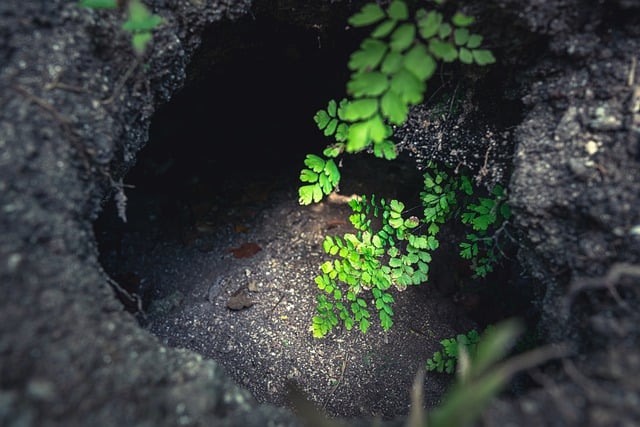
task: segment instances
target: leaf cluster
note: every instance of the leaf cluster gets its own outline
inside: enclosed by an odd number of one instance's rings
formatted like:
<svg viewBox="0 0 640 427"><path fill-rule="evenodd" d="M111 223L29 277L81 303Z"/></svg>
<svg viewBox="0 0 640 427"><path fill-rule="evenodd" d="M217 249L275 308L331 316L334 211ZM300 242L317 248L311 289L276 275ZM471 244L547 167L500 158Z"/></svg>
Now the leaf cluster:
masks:
<svg viewBox="0 0 640 427"><path fill-rule="evenodd" d="M427 230L431 233L439 231L439 225L454 218L460 218L461 222L474 230L467 234L465 240L459 244L461 257L470 261L475 278L483 278L493 271L493 266L498 262L502 255L498 242L505 231L506 222L511 216L511 210L507 202L507 195L503 186L497 185L491 190L491 197L474 197L474 188L470 179L464 171L457 175L437 166L434 162L427 162L427 170L424 175L424 188L421 194L421 200L424 207L424 221L430 223Z"/></svg>
<svg viewBox="0 0 640 427"><path fill-rule="evenodd" d="M367 3L347 21L354 27L374 26L372 30L349 59L348 64L351 74L346 86L349 97L338 102L331 100L326 109L318 110L313 119L323 134L336 140L323 151L324 156L334 158L343 153L354 153L369 149L378 157L390 160L397 158L397 147L391 140L394 126L400 126L406 121L411 107L423 102L428 80L433 76L439 62L449 63L458 60L465 64L487 65L496 62L490 50L480 48L484 37L469 30L476 19L458 12L448 20L440 11L421 8L412 13L404 0L394 0L385 8L375 3ZM316 200L313 195L323 195L318 190L307 187L300 196L300 202L306 205Z"/></svg>
<svg viewBox="0 0 640 427"><path fill-rule="evenodd" d="M310 154L306 156L304 163L308 167L301 171L300 180L308 184L299 187L299 204L307 205L313 202L317 203L322 199L324 195L327 195L333 191L339 182L340 178L340 173L336 164L333 159L324 159L316 155Z"/></svg>
<svg viewBox="0 0 640 427"><path fill-rule="evenodd" d="M353 212L349 219L358 233L347 233L343 236L326 236L322 247L329 256L336 257L321 264L322 274L314 278L318 288L325 292L317 297L316 315L313 319L314 336L319 338L324 336L342 321L349 331L357 325L364 334L371 325L370 301L376 308L382 329L387 330L393 325L391 304L394 300L390 290L393 286L399 291L427 281L431 255L440 245L438 235L441 225L454 218L462 218L463 223L474 228L475 232L467 235L467 241L461 243L461 256L471 260L476 276L484 277L498 260L498 254L492 245L481 258L479 246L492 241L488 233L510 216L505 190L499 185L492 190L493 197L470 198L475 193L471 181L465 173L457 174L432 162L428 162L420 197L425 218L403 216L405 205L400 201L362 197L349 202ZM307 164L311 169L301 179L312 182L308 187L310 200L319 199L332 185L330 177L335 165L332 160L326 162L318 156L308 155ZM455 356L458 347L452 347L458 340L444 342L446 352L434 356L432 362L437 369L453 370L454 362L446 358ZM373 298L369 300L361 295L369 291Z"/></svg>
<svg viewBox="0 0 640 427"><path fill-rule="evenodd" d="M426 367L427 371L435 371L441 373L445 372L451 374L455 372L456 366L460 353L460 349L463 345L468 354L472 357L475 355L478 344L480 340L480 336L477 330L473 329L464 334L459 334L453 338L449 338L439 341L444 350L435 352L432 357L427 360Z"/></svg>
<svg viewBox="0 0 640 427"><path fill-rule="evenodd" d="M324 252L336 258L324 262L321 267L322 273L314 279L322 293L317 298L316 315L313 319L313 335L320 339L342 320L348 331L357 325L362 333L366 333L372 322L370 309L374 308L377 313L381 327L387 331L393 324L393 311L391 304L395 301L391 291L392 287L399 291L426 281L431 260L430 251L437 249L437 241L431 236L414 235L411 231L419 225L419 219L412 216L403 218L404 204L396 200L387 201L381 197L378 201L373 194L369 200L364 196L349 203L353 213L349 218L357 232L333 237L327 236L323 243Z"/></svg>
<svg viewBox="0 0 640 427"><path fill-rule="evenodd" d="M435 72L438 62L451 62L458 60L466 64L476 63L481 66L496 62L490 50L480 48L484 37L468 30L476 19L457 12L448 23L442 13L434 10L430 11L420 8L412 16L404 0L393 0L386 9L375 3L368 3L347 21L354 27L362 27L376 24L369 36L361 44L358 50L351 55L348 66L352 73L346 89L352 98L344 107L344 119L350 123L346 140L346 151L351 152L361 151L371 144L377 145L386 142L389 136L386 124L401 125L406 121L410 107L423 101L427 82Z"/></svg>
<svg viewBox="0 0 640 427"><path fill-rule="evenodd" d="M465 224L472 227L473 232L466 235L466 241L460 243L460 257L470 260L475 278L484 278L489 273L493 271L493 267L500 257L498 242L505 224L511 218L511 207L506 203L507 197L504 189L501 185L497 185L491 190L492 197L479 197L477 203L470 203L466 205L466 209L461 215L461 221Z"/></svg>
<svg viewBox="0 0 640 427"><path fill-rule="evenodd" d="M152 39L152 31L158 27L163 21L161 17L151 13L147 7L139 0L129 0L127 6L127 20L123 22L122 29L127 32L131 33L131 41L133 49L138 56L142 56ZM79 6L95 9L114 9L118 8L118 0L79 0Z"/></svg>

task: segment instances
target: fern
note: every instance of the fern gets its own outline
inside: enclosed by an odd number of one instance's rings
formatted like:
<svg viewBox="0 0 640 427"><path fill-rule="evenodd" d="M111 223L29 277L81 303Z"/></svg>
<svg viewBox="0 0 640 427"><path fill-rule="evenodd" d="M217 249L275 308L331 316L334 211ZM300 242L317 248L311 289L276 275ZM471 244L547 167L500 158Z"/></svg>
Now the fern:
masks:
<svg viewBox="0 0 640 427"><path fill-rule="evenodd" d="M467 234L467 241L460 243L460 256L471 261L475 277L485 277L499 258L496 245L489 245L503 229L510 214L504 189L500 186L493 187L493 198L472 198L474 191L471 181L465 173L458 175L429 161L424 176L424 186L420 196L423 207L424 218L404 217L404 204L396 200L387 201L381 198L363 196L350 202L353 213L349 218L358 233L348 233L342 236L327 236L323 243L324 252L335 258L322 263L322 274L315 278L316 286L325 293L318 296L313 325L314 337L322 338L342 321L348 331L357 325L364 334L371 325L371 313L367 301L373 301L382 327L386 331L393 325L391 304L395 301L390 291L392 287L399 291L427 281L431 255L440 245L438 235L441 225L456 218L461 218L463 223L472 227L476 233ZM310 180L319 181L312 185L320 198L323 190L318 183L326 168L325 160L310 154L307 165L313 169ZM493 235L489 234L497 224L501 226ZM445 352L432 361L439 363ZM363 292L370 292L372 298L363 297ZM443 366L448 366L446 359L442 359Z"/></svg>
<svg viewBox="0 0 640 427"><path fill-rule="evenodd" d="M359 49L351 55L348 66L352 73L346 89L352 98L344 107L346 121L350 122L346 143L346 152L358 152L373 144L382 144L389 139L387 124L400 125L406 121L410 107L423 101L427 81L433 76L439 61L450 62L457 60L469 64L474 62L481 66L496 62L490 50L480 49L483 38L467 29L476 19L457 12L448 23L440 12L418 9L412 17L405 1L396 0L391 2L386 10L376 4L367 4L347 21L356 28L377 24L368 37L361 44Z"/></svg>
<svg viewBox="0 0 640 427"><path fill-rule="evenodd" d="M443 339L440 343L443 349L434 353L432 357L427 360L426 365L427 371L435 371L439 373L445 372L449 374L454 374L459 356L459 348L464 345L470 357L474 357L477 349L477 346L480 341L480 337L477 330L473 329L465 334L460 334L453 338Z"/></svg>
<svg viewBox="0 0 640 427"><path fill-rule="evenodd" d="M324 156L334 158L343 153L354 153L369 149L378 157L390 160L397 158L397 149L391 138L393 134L393 126L400 126L406 121L411 107L423 102L428 80L434 75L439 62L452 62L456 60L466 64L488 65L496 61L490 50L480 48L484 37L468 30L476 19L458 12L447 22L443 14L435 10L428 11L422 7L412 14L404 0L393 0L386 9L375 3L367 3L347 21L354 27L374 26L368 37L364 39L357 50L351 54L347 66L352 71L346 87L349 98L338 102L331 100L326 110L319 110L313 118L325 136L332 137L337 141L324 150ZM326 192L308 184L300 192L300 204L308 204L319 201ZM339 179L331 183L335 189L339 183Z"/></svg>
<svg viewBox="0 0 640 427"><path fill-rule="evenodd" d="M403 218L404 204L396 200L378 199L373 194L369 200L364 196L358 200L354 199L350 203L353 213L349 218L358 233L348 233L343 236L327 236L323 243L324 252L337 258L324 262L321 267L322 273L314 279L318 287L323 293L317 297L316 315L313 319L313 335L318 338L325 336L341 320L349 331L356 325L365 334L372 323L370 309L375 309L382 329L387 330L393 325L393 310L391 305L395 300L391 292L392 288L401 291L412 285L427 281L431 256L429 252L437 247L437 241L432 237L414 235L411 230L420 225L417 217ZM373 307L369 307L368 300L373 302Z"/></svg>
<svg viewBox="0 0 640 427"><path fill-rule="evenodd" d="M506 193L502 185L496 185L492 190L493 197L480 197L477 204L470 203L466 206L466 210L461 215L462 222L472 227L474 232L466 235L466 241L460 243L460 257L470 260L474 278L483 278L493 271L493 267L501 257L499 246L499 240L506 231L505 226L511 215L511 210L506 201Z"/></svg>
<svg viewBox="0 0 640 427"><path fill-rule="evenodd" d="M313 201L317 203L326 195L332 192L340 180L340 173L336 164L332 159L325 159L312 154L308 154L304 162L308 169L302 169L300 176L300 181L309 183L308 185L304 185L299 188L299 203L307 205Z"/></svg>

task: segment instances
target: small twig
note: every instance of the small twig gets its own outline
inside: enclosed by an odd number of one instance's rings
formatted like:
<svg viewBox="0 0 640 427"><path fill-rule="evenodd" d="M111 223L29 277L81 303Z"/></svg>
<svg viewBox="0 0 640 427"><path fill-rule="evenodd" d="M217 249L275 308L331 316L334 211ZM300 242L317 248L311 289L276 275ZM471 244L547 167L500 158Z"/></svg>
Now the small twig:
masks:
<svg viewBox="0 0 640 427"><path fill-rule="evenodd" d="M608 289L611 294L618 304L625 309L629 309L628 305L622 299L615 287L623 276L628 276L640 278L640 265L636 265L627 263L614 263L604 276L593 278L581 278L574 280L569 290L567 297L567 310L576 294L589 289L597 289L604 288Z"/></svg>
<svg viewBox="0 0 640 427"><path fill-rule="evenodd" d="M453 109L453 105L455 101L455 98L457 94L460 84L461 83L457 83L452 96L451 97L450 106L449 104L449 109L446 120L449 120L450 117Z"/></svg>
<svg viewBox="0 0 640 427"><path fill-rule="evenodd" d="M120 286L116 281L111 278L107 276L107 280L110 285L118 292L126 297L130 301L136 304L139 314L140 312L144 317L145 315L142 305L142 299L138 295L134 293L132 294Z"/></svg>
<svg viewBox="0 0 640 427"><path fill-rule="evenodd" d="M281 302L284 298L286 293L282 292L278 300L271 310L270 309L269 316L271 316L272 315L277 307Z"/></svg>
<svg viewBox="0 0 640 427"><path fill-rule="evenodd" d="M51 82L44 85L44 90L49 91L55 89L60 89L78 93L88 93L88 90L82 87L61 83L57 78Z"/></svg>
<svg viewBox="0 0 640 427"><path fill-rule="evenodd" d="M71 121L67 118L58 113L52 105L28 91L28 90L20 85L17 84L12 86L13 89L34 103L47 112L57 121L65 128L65 131L71 132L70 127Z"/></svg>
<svg viewBox="0 0 640 427"><path fill-rule="evenodd" d="M322 406L323 411L326 407L330 399L342 382L343 380L347 364L346 355L344 360L343 358L340 376L339 377L336 383L332 388L326 398Z"/></svg>
<svg viewBox="0 0 640 427"><path fill-rule="evenodd" d="M487 175L489 171L488 167L489 157L490 152L493 146L489 141L489 145L486 152L485 152L483 165L480 169L476 178L476 184L479 185L481 180Z"/></svg>
<svg viewBox="0 0 640 427"><path fill-rule="evenodd" d="M111 96L100 102L104 105L107 105L113 102L120 92L131 75L132 73L139 64L139 60L135 60L127 70L123 76L119 81L113 91Z"/></svg>

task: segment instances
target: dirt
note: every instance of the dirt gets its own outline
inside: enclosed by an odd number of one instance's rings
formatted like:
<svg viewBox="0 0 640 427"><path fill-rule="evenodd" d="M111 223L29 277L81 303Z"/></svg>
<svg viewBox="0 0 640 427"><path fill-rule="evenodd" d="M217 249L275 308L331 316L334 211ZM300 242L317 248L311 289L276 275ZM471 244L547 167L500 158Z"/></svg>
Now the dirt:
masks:
<svg viewBox="0 0 640 427"><path fill-rule="evenodd" d="M155 196L137 199L126 185L149 138L150 122L187 79L187 67L209 28L219 49L203 60L205 65L225 56L229 49L223 36L241 32L259 55L267 34L278 33L290 59L345 43L345 8L357 7L356 2L286 2L162 1L146 2L167 21L154 34L154 45L143 63L136 64L118 11L87 11L71 1L0 1L0 284L0 424L50 426L301 425L290 410L264 403L268 396L250 393L230 378L215 360L186 349L168 346L151 333L152 321L172 315L171 307L192 307L234 321L274 309L274 316L260 316L256 323L281 328L282 334L291 333L283 318L296 290L289 278L305 284L318 271L291 269L286 278L271 270L268 261L299 262L289 258L288 237L301 244L299 237L256 214L236 231L238 213L216 223L227 224L226 241L214 252L207 223L201 224L201 235L183 232L191 214L178 207L191 207L185 190L199 187L185 180L163 182ZM480 425L550 425L601 426L638 424L640 361L638 324L639 196L638 75L639 27L638 2L629 0L536 2L499 0L466 3L499 61L488 72L471 76L469 111L477 111L480 121L455 123L458 161L482 166L487 142L496 156L494 178L507 177L520 243L517 258L527 279L520 288L533 290L544 340L570 342L577 353L556 365L531 372L536 386L519 395L496 398L481 418ZM130 224L139 226L127 239L149 250L128 254L136 245L119 248L140 266L162 260L153 280L169 282L160 294L147 293L153 287L130 267L116 283L103 272L92 226L108 199L130 195ZM332 409L344 387L355 385L353 374L362 356L347 352L350 335L338 330L345 341L310 342L318 347L336 345L345 352L330 355L332 372L322 377L314 399ZM203 157L203 147L239 146L233 134L219 134L228 124L221 120L197 151L174 134L174 142L195 165ZM446 154L456 139L433 140L417 127L405 145L417 152ZM291 187L269 188L269 198L255 210L277 217L276 205L298 213ZM149 316L143 328L131 312L137 305L116 299L115 285L137 289L153 304L144 307ZM337 67L314 80L314 94L296 87L300 94L324 100L335 93L322 84L329 80L345 82ZM160 229L163 239L141 241L155 221L143 211L174 215L177 227ZM232 123L236 133L260 115L246 112L259 98L238 93L236 111L245 121ZM280 153L279 138L262 139L258 133L250 150L267 160ZM434 287L420 287L402 296L430 299L447 276L449 265L432 275ZM298 230L323 230L334 217L302 210L301 219L315 217ZM266 11L283 18L255 33L234 19L260 22ZM211 303L207 294L216 279L202 273L213 264L225 272ZM284 239L257 239L261 224L270 224ZM228 296L247 285L237 307L256 303L239 310L227 309ZM194 198L218 206L251 205L225 196L220 204L206 197ZM249 60L247 86L270 67L253 67ZM176 286L182 275L191 276L196 295ZM230 334L224 345L233 347L255 331L246 328L246 336ZM178 264L166 261L172 245L186 255ZM225 182L214 189L250 195L249 186L240 190ZM275 277L252 292L249 277ZM302 19L302 32L287 33L288 20ZM217 98L199 111L212 124L210 111ZM299 113L307 120L310 112L291 107L285 114ZM408 331L400 321L388 336ZM264 369L255 374L263 378L281 379ZM406 365L414 368L424 356L417 354ZM192 255L202 264L183 269ZM502 139L482 138L495 128ZM485 299L480 306L486 314L494 311ZM395 390L399 401L405 402L405 389ZM376 366L392 369L392 364L379 359ZM162 158L157 170L171 165ZM340 19L326 18L339 9ZM310 282L306 302L313 301ZM252 165L239 165L240 175ZM442 72L439 83L453 74Z"/></svg>
<svg viewBox="0 0 640 427"><path fill-rule="evenodd" d="M343 193L315 205L301 206L297 200L297 172L295 163L281 169L280 176L251 180L229 175L223 195L211 190L194 198L177 202L176 210L191 213L180 218L152 199L154 192L130 191L129 223L114 237L113 229L102 225L97 234L105 237L100 259L110 275L121 283L136 283L147 292L144 314L138 313L142 325L169 346L189 349L219 362L236 382L251 392L258 401L286 406L289 382L296 384L312 402L334 417L379 417L387 419L406 414L410 403L410 388L415 376L434 352L441 349L439 341L479 326L460 305L429 282L395 294L394 326L386 333L376 321L366 334L340 326L321 340L312 336L312 319L319 290L314 281L327 257L321 247L325 236L355 232L348 219L352 212ZM375 188L376 176L394 176L389 172L399 165L366 157L346 161L343 192L365 186L367 181ZM426 407L435 407L453 376L428 372L424 381ZM113 210L108 210L103 217L110 222L119 221ZM378 188L392 189L395 182L382 182ZM405 172L411 174L410 161L405 159Z"/></svg>

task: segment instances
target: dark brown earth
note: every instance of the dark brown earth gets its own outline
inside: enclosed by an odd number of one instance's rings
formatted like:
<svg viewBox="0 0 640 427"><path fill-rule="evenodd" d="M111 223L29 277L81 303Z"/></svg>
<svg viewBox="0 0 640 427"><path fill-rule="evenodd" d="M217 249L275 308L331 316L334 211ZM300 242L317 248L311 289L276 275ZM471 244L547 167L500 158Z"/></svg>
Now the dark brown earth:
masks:
<svg viewBox="0 0 640 427"><path fill-rule="evenodd" d="M264 339L271 328L309 345L295 350L337 348L330 365L317 382L302 383L313 398L334 412L340 403L352 414L384 413L370 405L348 405L360 396L339 400L348 387L375 387L376 376L354 379L358 368L364 377L375 366L392 374L402 371L404 385L425 355L417 351L399 364L358 355L351 342L369 346L360 335L341 334L345 341L304 341L308 335L294 336L286 321L308 322L310 311L300 309L314 294L298 292L316 272L315 261L289 258L291 243L308 255L319 252L291 230L265 218L300 219L294 226L316 239L345 206L328 206L327 214L297 207L290 187L271 188L243 233L235 232L240 214L214 221L220 235L206 231L192 241L176 209L175 228L162 229L167 238L123 261L136 260L115 283L104 270L116 271L101 255L93 225L113 197L122 201L146 145L153 146L149 131L153 118L187 80L210 72L210 66L238 59L228 55L233 45L268 53L269 34L278 34L289 59L304 64L312 53L338 46L353 49L353 34L343 24L360 2L299 2L146 1L167 22L154 33L154 46L142 63L134 62L127 35L120 30L121 12L81 10L74 1L2 1L0 5L0 421L1 425L53 426L302 425L289 409L266 402L267 381L245 381L249 374L182 347L192 329L166 332L164 338L181 337L182 343L163 344L161 326L174 315L182 329L197 317L212 326L241 324L252 316L265 327L228 335L208 348L239 352L252 335ZM407 126L397 132L402 147L420 162L432 157L464 164L487 180L507 178L518 244L515 276L541 317L536 326L542 342L568 342L574 355L531 372L532 386L494 400L478 424L485 425L631 426L640 424L640 331L638 266L640 262L640 58L640 3L632 0L583 0L539 1L497 0L465 3L463 7L475 16L499 62L480 74L446 68L433 85L467 89L462 115L438 121L429 120L430 105L416 107ZM212 129L198 146L176 138L170 158L180 154L195 163L203 159L223 159L220 147L228 145L263 154L264 159L281 158L277 138L235 140L216 115L205 116ZM116 288L148 284L147 276L166 285L158 295L143 287L148 317L142 326ZM147 213L168 211L151 205L172 200L171 197L131 198L131 224L154 223ZM389 344L409 335L431 352L435 343L410 331L418 320L437 316L426 309L420 316L404 312L414 325L399 322L389 335ZM312 112L337 93L319 84L326 80L345 81L339 71L314 80L309 90L296 85L297 92L322 99ZM249 284L262 292L248 291L257 304L236 312L226 309L227 296ZM280 391L282 375L296 377L293 370L268 371L268 359L260 358L259 380L266 378ZM259 114L242 108L259 100L244 93L234 132ZM308 352L295 357L277 336L270 350L290 361L308 358ZM250 258L235 258L230 251L245 243L255 243L262 249ZM395 400L385 414L396 414L407 389L386 390ZM436 285L413 290L428 304L438 298ZM259 68L245 63L257 82L271 56L262 55ZM187 69L203 40L217 41ZM144 242L140 235L117 250L125 254ZM186 192L196 187L194 181L165 182ZM211 344L210 330L187 344ZM299 103L285 113L310 117ZM206 201L225 213L233 206ZM276 135L292 130L273 122ZM482 299L480 313L495 312ZM456 323L439 330L443 335L457 329ZM368 419L356 418L351 425L370 425ZM398 318L411 304L397 304ZM492 300L511 302L501 291ZM434 284L440 284L443 274L434 271ZM275 279L251 282L251 277L268 277ZM375 344L385 341L374 329ZM248 186L235 194L254 194ZM155 261L167 262L165 272Z"/></svg>

